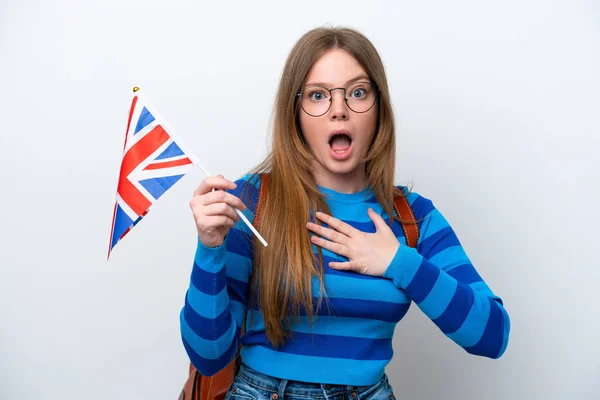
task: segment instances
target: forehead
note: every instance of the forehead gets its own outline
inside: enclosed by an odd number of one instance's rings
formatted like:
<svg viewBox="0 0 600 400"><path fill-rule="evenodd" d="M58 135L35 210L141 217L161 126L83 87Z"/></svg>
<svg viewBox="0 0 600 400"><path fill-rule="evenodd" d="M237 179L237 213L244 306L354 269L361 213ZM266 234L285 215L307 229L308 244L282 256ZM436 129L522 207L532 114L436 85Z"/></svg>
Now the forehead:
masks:
<svg viewBox="0 0 600 400"><path fill-rule="evenodd" d="M364 69L353 56L346 51L341 49L331 49L324 53L313 65L307 77L307 84L316 83L322 83L337 86L343 86L349 81L361 75L367 75Z"/></svg>

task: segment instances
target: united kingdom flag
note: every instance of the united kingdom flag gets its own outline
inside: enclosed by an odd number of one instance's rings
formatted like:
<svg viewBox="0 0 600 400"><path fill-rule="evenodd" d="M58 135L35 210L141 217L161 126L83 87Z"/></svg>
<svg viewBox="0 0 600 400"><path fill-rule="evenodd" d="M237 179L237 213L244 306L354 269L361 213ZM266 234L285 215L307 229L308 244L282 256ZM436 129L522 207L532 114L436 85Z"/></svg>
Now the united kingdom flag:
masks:
<svg viewBox="0 0 600 400"><path fill-rule="evenodd" d="M148 213L150 206L187 173L196 166L196 157L189 152L183 150L181 141L152 107L137 91L133 99L129 115L122 161L113 216L108 255L108 259L114 246Z"/></svg>

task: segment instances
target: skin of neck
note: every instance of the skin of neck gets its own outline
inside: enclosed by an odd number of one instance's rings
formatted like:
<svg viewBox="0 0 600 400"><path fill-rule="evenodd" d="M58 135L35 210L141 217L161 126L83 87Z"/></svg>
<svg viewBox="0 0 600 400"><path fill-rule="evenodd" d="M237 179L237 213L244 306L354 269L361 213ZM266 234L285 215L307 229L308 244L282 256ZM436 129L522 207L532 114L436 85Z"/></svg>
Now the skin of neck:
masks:
<svg viewBox="0 0 600 400"><path fill-rule="evenodd" d="M361 164L351 171L341 174L337 174L330 171L324 171L324 168L315 160L313 160L313 176L317 185L323 187L333 190L340 193L349 194L360 192L367 187L367 180L365 164Z"/></svg>

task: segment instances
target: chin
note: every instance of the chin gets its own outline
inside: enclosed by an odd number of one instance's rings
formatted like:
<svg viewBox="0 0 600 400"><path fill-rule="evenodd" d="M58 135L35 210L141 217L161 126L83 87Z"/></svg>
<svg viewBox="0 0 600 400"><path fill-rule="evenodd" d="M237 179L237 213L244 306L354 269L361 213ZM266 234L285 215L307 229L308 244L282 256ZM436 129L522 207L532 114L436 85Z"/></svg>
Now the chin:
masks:
<svg viewBox="0 0 600 400"><path fill-rule="evenodd" d="M338 175L350 175L356 173L359 167L360 166L351 161L346 162L342 164L342 163L337 162L338 165L332 164L334 165L327 165L327 170L332 173Z"/></svg>

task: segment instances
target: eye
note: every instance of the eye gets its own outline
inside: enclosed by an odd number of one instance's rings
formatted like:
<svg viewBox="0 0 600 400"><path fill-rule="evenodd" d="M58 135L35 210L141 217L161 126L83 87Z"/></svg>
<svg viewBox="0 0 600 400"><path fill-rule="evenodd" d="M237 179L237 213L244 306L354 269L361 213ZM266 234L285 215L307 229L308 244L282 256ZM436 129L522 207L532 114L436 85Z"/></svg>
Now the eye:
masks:
<svg viewBox="0 0 600 400"><path fill-rule="evenodd" d="M321 90L313 90L308 93L308 95L309 99L315 101L321 101L326 99L327 97L325 93Z"/></svg>
<svg viewBox="0 0 600 400"><path fill-rule="evenodd" d="M359 88L354 88L351 93L351 97L358 99L361 99L367 96L367 92L368 93L366 89L361 87L357 87Z"/></svg>

